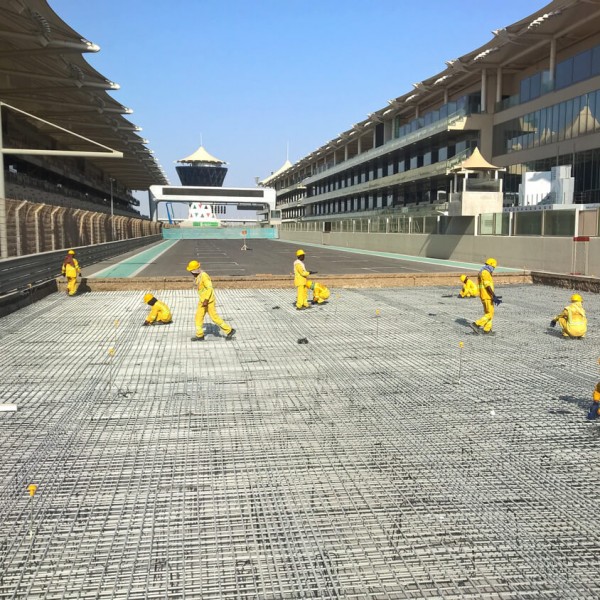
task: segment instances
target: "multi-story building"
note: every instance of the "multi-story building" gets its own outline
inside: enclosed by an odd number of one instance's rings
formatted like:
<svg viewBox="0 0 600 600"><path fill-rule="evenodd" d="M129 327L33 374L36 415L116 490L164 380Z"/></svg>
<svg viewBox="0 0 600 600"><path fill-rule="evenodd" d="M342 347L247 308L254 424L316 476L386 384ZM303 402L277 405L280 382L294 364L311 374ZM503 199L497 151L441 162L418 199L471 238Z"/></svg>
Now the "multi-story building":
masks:
<svg viewBox="0 0 600 600"><path fill-rule="evenodd" d="M571 165L575 181L574 200L581 203L600 202L600 2L596 0L554 0L535 13L507 27L493 32L494 37L486 44L459 58L447 61L445 70L414 85L413 90L388 102L386 106L287 168L278 171L264 181L277 190L277 206L284 220L330 219L378 212L389 207L428 206L446 201L453 190L452 168L464 161L477 146L488 162L503 168L505 204L515 204L525 171L548 171L554 166Z"/></svg>

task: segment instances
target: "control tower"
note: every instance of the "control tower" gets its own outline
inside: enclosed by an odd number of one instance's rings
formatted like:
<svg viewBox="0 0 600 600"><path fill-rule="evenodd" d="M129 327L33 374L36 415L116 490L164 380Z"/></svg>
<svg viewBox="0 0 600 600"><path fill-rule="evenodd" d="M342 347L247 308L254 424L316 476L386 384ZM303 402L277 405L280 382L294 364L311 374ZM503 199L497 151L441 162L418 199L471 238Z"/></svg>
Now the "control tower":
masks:
<svg viewBox="0 0 600 600"><path fill-rule="evenodd" d="M218 159L208 153L204 147L200 146L194 153L187 157L178 160L177 163L182 163L175 168L178 174L182 185L187 186L217 187L222 187L227 172L227 168L223 166L226 162Z"/></svg>

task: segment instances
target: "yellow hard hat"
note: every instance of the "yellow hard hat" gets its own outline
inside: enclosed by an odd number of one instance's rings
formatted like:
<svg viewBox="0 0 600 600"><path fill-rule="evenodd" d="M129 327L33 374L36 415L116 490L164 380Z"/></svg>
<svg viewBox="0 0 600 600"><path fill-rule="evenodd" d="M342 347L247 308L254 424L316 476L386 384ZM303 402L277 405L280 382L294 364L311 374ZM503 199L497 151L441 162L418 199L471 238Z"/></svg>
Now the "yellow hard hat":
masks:
<svg viewBox="0 0 600 600"><path fill-rule="evenodd" d="M581 295L577 294L573 294L571 297L571 302L583 302L583 299Z"/></svg>
<svg viewBox="0 0 600 600"><path fill-rule="evenodd" d="M189 262L186 268L187 271L194 271L200 268L200 262L196 260L193 260Z"/></svg>
<svg viewBox="0 0 600 600"><path fill-rule="evenodd" d="M143 299L144 303L147 303L153 299L154 297L152 294L148 293L146 293Z"/></svg>
<svg viewBox="0 0 600 600"><path fill-rule="evenodd" d="M67 254L71 255L75 255L75 251L71 249L69 250L68 250Z"/></svg>
<svg viewBox="0 0 600 600"><path fill-rule="evenodd" d="M467 277L465 274L462 274L460 277L461 282L465 283L464 282L466 281Z"/></svg>
<svg viewBox="0 0 600 600"><path fill-rule="evenodd" d="M488 258L485 263L485 264L494 267L492 268L496 268L497 267L497 263L496 259L492 258Z"/></svg>
<svg viewBox="0 0 600 600"><path fill-rule="evenodd" d="M296 253L296 256L299 257L305 255L305 254L304 250L300 249L298 249Z"/></svg>

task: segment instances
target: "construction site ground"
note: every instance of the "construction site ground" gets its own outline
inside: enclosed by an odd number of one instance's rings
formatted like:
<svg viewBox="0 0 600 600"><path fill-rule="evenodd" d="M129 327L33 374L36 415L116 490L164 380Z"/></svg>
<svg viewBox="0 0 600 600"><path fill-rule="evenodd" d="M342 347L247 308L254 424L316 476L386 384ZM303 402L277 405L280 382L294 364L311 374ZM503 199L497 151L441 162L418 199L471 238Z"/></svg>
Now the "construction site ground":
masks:
<svg viewBox="0 0 600 600"><path fill-rule="evenodd" d="M512 285L498 291L504 298L494 321L495 338L473 334L467 324L482 314L479 299L460 299L449 287L333 289L329 303L303 312L294 310L294 289L217 289L217 310L238 332L230 343L207 321L205 343L191 343L197 296L194 290L164 290L159 297L173 309L174 324L141 328L147 309L139 291L95 292L70 298L57 293L0 320L0 401L17 404L17 411L0 413L2 467L0 485L0 599L128 598L277 599L285 598L444 599L600 598L600 521L598 517L600 427L585 419L593 387L599 378L600 295L585 294L590 330L585 340L565 340L547 325L568 301L571 291L535 285ZM27 492L30 483L39 486L33 497Z"/></svg>

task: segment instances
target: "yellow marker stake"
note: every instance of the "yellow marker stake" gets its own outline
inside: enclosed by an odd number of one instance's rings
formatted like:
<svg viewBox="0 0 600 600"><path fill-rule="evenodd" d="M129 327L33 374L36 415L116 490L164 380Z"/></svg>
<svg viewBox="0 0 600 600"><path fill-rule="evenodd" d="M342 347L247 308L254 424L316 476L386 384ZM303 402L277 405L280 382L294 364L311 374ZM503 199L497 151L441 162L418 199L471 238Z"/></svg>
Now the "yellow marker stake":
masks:
<svg viewBox="0 0 600 600"><path fill-rule="evenodd" d="M33 499L37 490L38 486L35 484L30 484L27 488L29 495L31 499L30 504L30 529L29 533L31 538L33 535Z"/></svg>
<svg viewBox="0 0 600 600"><path fill-rule="evenodd" d="M112 380L112 372L113 360L115 353L115 348L111 346L108 350L108 355L110 356L109 371L109 382L110 386L109 389L109 393L112 393L112 389L113 385Z"/></svg>

